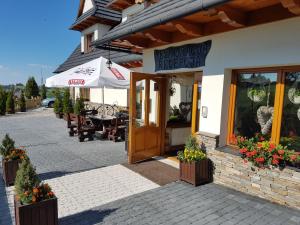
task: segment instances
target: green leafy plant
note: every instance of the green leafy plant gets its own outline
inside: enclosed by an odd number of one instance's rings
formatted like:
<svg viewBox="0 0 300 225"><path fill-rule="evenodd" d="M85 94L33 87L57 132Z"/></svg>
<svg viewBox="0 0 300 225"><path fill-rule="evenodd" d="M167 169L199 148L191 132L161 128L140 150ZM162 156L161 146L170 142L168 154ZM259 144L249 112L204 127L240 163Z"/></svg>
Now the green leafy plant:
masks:
<svg viewBox="0 0 300 225"><path fill-rule="evenodd" d="M294 96L298 96L296 97L300 96L300 89L296 89L294 95Z"/></svg>
<svg viewBox="0 0 300 225"><path fill-rule="evenodd" d="M31 97L35 97L39 96L39 88L36 82L34 77L30 77L27 82L25 88L25 96L29 99L33 98Z"/></svg>
<svg viewBox="0 0 300 225"><path fill-rule="evenodd" d="M61 94L59 89L56 89L55 92L55 97L54 108L54 112L57 114L59 114L63 112L63 104Z"/></svg>
<svg viewBox="0 0 300 225"><path fill-rule="evenodd" d="M40 94L42 98L42 99L46 99L47 97L47 89L45 85L43 85L45 84L41 85L40 90L41 93Z"/></svg>
<svg viewBox="0 0 300 225"><path fill-rule="evenodd" d="M27 158L27 156L25 150L15 148L15 144L14 140L10 138L8 134L6 134L4 138L0 147L0 153L5 161L16 160L22 160L26 158Z"/></svg>
<svg viewBox="0 0 300 225"><path fill-rule="evenodd" d="M6 103L6 112L12 114L16 113L15 112L15 104L14 95L14 91L12 90L10 91L9 91L7 96Z"/></svg>
<svg viewBox="0 0 300 225"><path fill-rule="evenodd" d="M266 92L264 90L260 89L251 88L248 92L249 95L254 96L265 97L266 96Z"/></svg>
<svg viewBox="0 0 300 225"><path fill-rule="evenodd" d="M74 112L76 115L80 115L82 111L83 109L84 111L84 101L82 97L81 97L77 99L74 107Z"/></svg>
<svg viewBox="0 0 300 225"><path fill-rule="evenodd" d="M29 159L28 158L25 160L23 160L17 173L15 183L15 192L19 201L23 204L32 204L43 201L44 200L50 199L55 197L54 193L51 190L50 186L47 184L41 183L41 182L36 173L35 169L32 165Z"/></svg>
<svg viewBox="0 0 300 225"><path fill-rule="evenodd" d="M6 102L7 94L4 89L0 86L0 115L5 115L6 113Z"/></svg>
<svg viewBox="0 0 300 225"><path fill-rule="evenodd" d="M203 150L202 150L196 137L192 136L190 136L187 140L186 142L184 151L179 151L177 156L180 161L191 162L195 161L199 161L203 160L207 158L207 156Z"/></svg>
<svg viewBox="0 0 300 225"><path fill-rule="evenodd" d="M63 113L67 114L68 113L73 113L74 109L73 111L73 106L72 101L70 97L70 91L67 87L64 91L63 102Z"/></svg>
<svg viewBox="0 0 300 225"><path fill-rule="evenodd" d="M13 149L15 149L15 143L13 139L12 139L7 133L2 141L2 143L0 147L0 152L1 154L4 158L8 156Z"/></svg>
<svg viewBox="0 0 300 225"><path fill-rule="evenodd" d="M24 94L24 93L22 90L21 95L19 101L19 105L21 113L22 112L26 112L27 108L26 110L26 102Z"/></svg>

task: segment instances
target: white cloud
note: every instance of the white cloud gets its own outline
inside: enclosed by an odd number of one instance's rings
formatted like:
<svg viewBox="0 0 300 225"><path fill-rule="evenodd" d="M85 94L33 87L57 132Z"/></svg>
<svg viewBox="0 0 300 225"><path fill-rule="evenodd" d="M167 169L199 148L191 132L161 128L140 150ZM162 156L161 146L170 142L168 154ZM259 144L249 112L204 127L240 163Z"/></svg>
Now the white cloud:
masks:
<svg viewBox="0 0 300 225"><path fill-rule="evenodd" d="M39 64L32 63L30 64L26 64L31 67L36 67L44 69L52 69L53 67L49 65Z"/></svg>

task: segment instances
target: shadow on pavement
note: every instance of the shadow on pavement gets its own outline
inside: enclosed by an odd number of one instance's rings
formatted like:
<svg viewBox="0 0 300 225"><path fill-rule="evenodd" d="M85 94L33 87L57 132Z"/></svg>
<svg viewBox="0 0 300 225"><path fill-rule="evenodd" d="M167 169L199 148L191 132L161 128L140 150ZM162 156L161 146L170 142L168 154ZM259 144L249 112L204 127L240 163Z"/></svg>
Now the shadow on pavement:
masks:
<svg viewBox="0 0 300 225"><path fill-rule="evenodd" d="M13 225L11 217L10 212L8 201L5 189L5 185L3 180L2 177L2 173L0 173L0 208L0 225Z"/></svg>
<svg viewBox="0 0 300 225"><path fill-rule="evenodd" d="M84 221L84 224L87 225L92 225L97 224L102 222L104 218L117 210L117 208L113 209L109 209L101 211L93 210L89 210L76 214L61 218L60 220L59 218L59 224L62 225L71 225L82 224L82 221Z"/></svg>

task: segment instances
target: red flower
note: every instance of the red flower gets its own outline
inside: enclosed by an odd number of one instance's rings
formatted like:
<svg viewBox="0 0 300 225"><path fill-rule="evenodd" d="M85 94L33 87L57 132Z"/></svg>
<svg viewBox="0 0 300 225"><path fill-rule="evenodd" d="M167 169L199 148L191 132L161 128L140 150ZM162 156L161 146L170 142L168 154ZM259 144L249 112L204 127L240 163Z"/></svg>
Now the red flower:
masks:
<svg viewBox="0 0 300 225"><path fill-rule="evenodd" d="M259 139L260 141L264 141L265 139L262 135Z"/></svg>
<svg viewBox="0 0 300 225"><path fill-rule="evenodd" d="M248 151L247 148L241 148L240 151L241 154L244 154Z"/></svg>
<svg viewBox="0 0 300 225"><path fill-rule="evenodd" d="M296 161L297 157L297 155L291 155L290 158L291 161Z"/></svg>
<svg viewBox="0 0 300 225"><path fill-rule="evenodd" d="M254 160L258 163L262 163L266 160L262 157L259 157Z"/></svg>
<svg viewBox="0 0 300 225"><path fill-rule="evenodd" d="M269 148L270 153L272 151L276 148L276 145L272 143L270 143Z"/></svg>
<svg viewBox="0 0 300 225"><path fill-rule="evenodd" d="M276 159L273 159L272 162L273 165L278 165L279 163L280 162Z"/></svg>
<svg viewBox="0 0 300 225"><path fill-rule="evenodd" d="M262 148L262 143L258 143L257 146L258 148Z"/></svg>
<svg viewBox="0 0 300 225"><path fill-rule="evenodd" d="M252 157L252 153L251 152L247 152L246 155L248 158Z"/></svg>
<svg viewBox="0 0 300 225"><path fill-rule="evenodd" d="M273 155L273 159L279 159L280 158L279 155L275 154Z"/></svg>
<svg viewBox="0 0 300 225"><path fill-rule="evenodd" d="M240 141L243 142L245 141L245 138L244 137L240 137Z"/></svg>
<svg viewBox="0 0 300 225"><path fill-rule="evenodd" d="M278 150L278 154L281 155L282 155L286 152L283 150Z"/></svg>

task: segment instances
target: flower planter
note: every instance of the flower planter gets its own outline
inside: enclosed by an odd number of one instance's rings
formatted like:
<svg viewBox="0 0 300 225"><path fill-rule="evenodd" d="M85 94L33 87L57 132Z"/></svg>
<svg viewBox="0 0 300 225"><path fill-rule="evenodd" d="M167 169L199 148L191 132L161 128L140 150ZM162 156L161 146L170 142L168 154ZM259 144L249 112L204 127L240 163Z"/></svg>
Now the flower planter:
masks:
<svg viewBox="0 0 300 225"><path fill-rule="evenodd" d="M5 161L3 158L2 162L3 172L3 178L7 187L8 186L14 185L15 180L17 171L18 171L19 167L20 160L15 160Z"/></svg>
<svg viewBox="0 0 300 225"><path fill-rule="evenodd" d="M198 185L207 183L211 181L211 173L208 159L206 159L196 162L184 162L180 161L180 180L193 184L194 186L198 186Z"/></svg>
<svg viewBox="0 0 300 225"><path fill-rule="evenodd" d="M15 217L16 225L58 225L58 215L57 198L46 200L33 204L26 205L22 205L15 195L14 201Z"/></svg>

